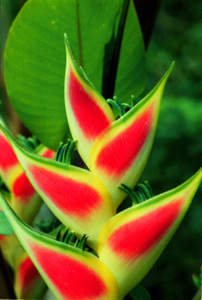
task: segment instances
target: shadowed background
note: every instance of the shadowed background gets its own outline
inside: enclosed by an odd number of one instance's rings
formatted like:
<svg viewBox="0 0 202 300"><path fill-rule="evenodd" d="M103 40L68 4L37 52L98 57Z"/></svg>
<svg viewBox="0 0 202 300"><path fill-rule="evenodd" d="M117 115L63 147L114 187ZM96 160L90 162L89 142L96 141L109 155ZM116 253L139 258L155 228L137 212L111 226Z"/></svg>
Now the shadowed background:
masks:
<svg viewBox="0 0 202 300"><path fill-rule="evenodd" d="M148 73L147 92L153 87L165 72L172 61L177 62L165 89L157 132L153 149L150 158L143 175L141 181L148 179L156 195L177 186L187 179L198 170L202 162L202 145L201 141L202 123L201 119L202 113L202 104L201 97L202 93L201 76L202 62L201 58L202 48L202 24L201 17L202 5L201 1L163 0L160 7L160 1L135 1L147 49ZM150 292L152 299L175 300L187 300L192 299L197 290L192 280L192 274L200 272L202 245L202 216L200 200L202 196L202 188L200 188L188 213L182 225L152 271L146 277L142 283ZM1 10L0 63L0 98L2 102L0 106L1 115L8 114L14 127L21 131L26 132L13 112L7 99L4 87L2 57L9 27L24 1L25 0L12 1L2 0L1 7L7 10Z"/></svg>

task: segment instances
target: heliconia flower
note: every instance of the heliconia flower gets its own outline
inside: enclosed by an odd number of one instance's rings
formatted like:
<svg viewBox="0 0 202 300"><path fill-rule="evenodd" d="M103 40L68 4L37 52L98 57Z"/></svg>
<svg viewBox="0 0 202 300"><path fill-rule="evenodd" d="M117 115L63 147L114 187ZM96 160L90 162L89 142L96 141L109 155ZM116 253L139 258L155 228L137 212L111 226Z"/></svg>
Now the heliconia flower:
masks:
<svg viewBox="0 0 202 300"><path fill-rule="evenodd" d="M4 132L0 132L0 175L7 186L9 186L9 179L12 173L14 168L19 165L18 159L17 158L10 144L3 133Z"/></svg>
<svg viewBox="0 0 202 300"><path fill-rule="evenodd" d="M0 243L4 240L6 236L4 235L0 235Z"/></svg>
<svg viewBox="0 0 202 300"><path fill-rule="evenodd" d="M14 213L5 200L0 195L0 203L3 209L14 229L19 239L49 287L58 300L61 299L77 300L75 299L86 300L107 300L105 299L115 300L119 299L119 291L117 283L114 277L107 267L93 254L55 240L41 233L22 223L22 222Z"/></svg>
<svg viewBox="0 0 202 300"><path fill-rule="evenodd" d="M41 157L22 148L9 133L1 127L2 130L11 144L30 181L41 197L62 223L71 228L81 235L85 234L89 235L89 240L92 244L92 247L96 248L97 237L102 227L115 213L111 197L103 183L96 177L92 175L89 171L76 167Z"/></svg>
<svg viewBox="0 0 202 300"><path fill-rule="evenodd" d="M30 223L35 217L41 206L42 201L31 183L30 182L19 162L19 166L15 168L15 169L10 179L10 185L11 197L12 207L18 214L22 219L23 220ZM39 147L38 151L36 153L40 156L47 158L52 158L55 156L55 152L43 146Z"/></svg>
<svg viewBox="0 0 202 300"><path fill-rule="evenodd" d="M42 299L47 288L47 287L44 281L35 266L30 258L25 251L18 258L16 262L14 273L15 274L14 283L14 288L16 295L18 299Z"/></svg>
<svg viewBox="0 0 202 300"><path fill-rule="evenodd" d="M161 100L165 84L169 75L173 68L173 64L156 86L145 98L119 119L114 121L112 110L103 97L94 88L78 65L72 53L67 39L66 44L67 61L66 66L65 93L65 98L66 112L71 132L74 139L78 140L78 151L93 174L94 174L104 183L111 194L115 209L125 197L124 192L118 189L119 184L124 183L131 187L134 187L141 175L151 150L155 134Z"/></svg>
<svg viewBox="0 0 202 300"><path fill-rule="evenodd" d="M5 260L13 270L14 278L14 289L18 300L19 299L42 299L47 288L47 287L35 266L32 261L24 250L16 235L14 234L9 236L2 236L4 237L1 241L1 234L0 236L1 246L1 251Z"/></svg>
<svg viewBox="0 0 202 300"><path fill-rule="evenodd" d="M78 65L74 57L67 38L66 39L66 53L67 57L66 66L65 89L65 100L66 112L68 119L69 126L74 139L78 140L78 150L85 163L89 166L89 157L92 144L97 137L114 121L114 116L111 109L109 105L105 100L99 93L88 79L83 70Z"/></svg>
<svg viewBox="0 0 202 300"><path fill-rule="evenodd" d="M162 252L181 222L202 179L202 170L199 170L195 175L186 182L175 189L139 204L120 213L107 222L100 234L98 241L98 257L90 253L72 246L56 240L33 229L21 221L12 210L7 202L0 195L0 204L9 221L13 227L20 241L49 287L57 299L68 299L72 300L81 299L103 299L118 300L123 298L146 274L151 268Z"/></svg>
<svg viewBox="0 0 202 300"><path fill-rule="evenodd" d="M40 198L36 193L34 188L28 179L20 164L12 147L4 133L1 130L0 135L0 175L10 191L11 197L10 202L12 207L23 220L30 223L36 215L42 203ZM53 158L56 153L42 145L37 148L37 154L44 157Z"/></svg>
<svg viewBox="0 0 202 300"><path fill-rule="evenodd" d="M153 90L145 98L119 119L113 123L111 127L105 130L96 140L92 147L90 155L90 169L92 173L99 177L111 194L115 207L117 207L125 197L125 194L117 188L122 183L126 184L130 187L134 187L141 175L146 163L151 150L155 134L159 112L161 98L166 81L173 67L172 65L170 68Z"/></svg>
<svg viewBox="0 0 202 300"><path fill-rule="evenodd" d="M69 158L62 155L75 145L75 140L70 148L59 148L58 161L43 157L30 151L19 144L15 139L4 127L0 125L0 141L5 148L9 147L11 162L2 164L1 172L7 176L6 183L14 196L15 201L6 201L0 194L0 205L24 248L49 287L57 299L114 300L122 299L133 288L137 285L152 267L170 240L181 222L202 179L202 170L198 171L195 175L182 185L172 190L129 208L115 215L117 208L126 195L123 191L128 191L133 195L133 188L136 184L142 172L148 158L153 143L159 112L161 99L166 81L173 67L173 64L156 86L148 95L135 106L115 121L111 108L101 95L97 92L75 60L67 40L67 60L65 84L65 102L68 121L73 138L78 140L78 150L80 154L90 171L69 165ZM75 245L69 243L64 238L69 237L68 229L61 240L58 234L56 240L52 237L35 230L20 220L22 214L20 206L30 209L26 205L34 193L35 189L60 221L66 226L71 228L79 239L83 234L82 245L88 237L87 248L77 249L77 240ZM16 278L16 290L19 297L26 297L32 288L36 291L40 281L39 276L28 257L24 254L19 258L18 271ZM32 272L31 282L27 279ZM23 168L19 165L18 159ZM29 182L30 186L24 183ZM24 289L25 284L28 289Z"/></svg>
<svg viewBox="0 0 202 300"><path fill-rule="evenodd" d="M181 222L201 181L202 179L202 168L196 174L183 184L175 189L152 198L140 204L126 210L118 214L114 217L106 224L101 233L98 240L98 255L101 261L111 270L118 282L120 289L120 294L121 298L131 290L148 272L154 264L168 243Z"/></svg>

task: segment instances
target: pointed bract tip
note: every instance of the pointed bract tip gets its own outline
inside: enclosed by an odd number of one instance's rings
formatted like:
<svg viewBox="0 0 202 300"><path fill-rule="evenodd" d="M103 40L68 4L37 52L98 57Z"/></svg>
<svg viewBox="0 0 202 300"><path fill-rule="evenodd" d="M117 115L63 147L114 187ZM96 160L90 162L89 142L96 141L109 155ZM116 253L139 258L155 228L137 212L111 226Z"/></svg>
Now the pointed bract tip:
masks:
<svg viewBox="0 0 202 300"><path fill-rule="evenodd" d="M202 166L195 174L184 183L184 185L187 185L191 184L196 187L195 188L196 191L199 186L202 180Z"/></svg>
<svg viewBox="0 0 202 300"><path fill-rule="evenodd" d="M68 37L66 33L64 33L64 40L65 46L69 49L70 49L70 45Z"/></svg>
<svg viewBox="0 0 202 300"><path fill-rule="evenodd" d="M174 67L175 63L175 62L174 60L171 64L171 65L167 71L162 78L162 82L164 80L168 80L167 79L171 73Z"/></svg>
<svg viewBox="0 0 202 300"><path fill-rule="evenodd" d="M159 81L151 92L152 94L153 90L155 93L156 89L157 91L159 87L162 86L162 92L164 88L167 80L171 73L174 67L175 63L174 60L171 65L164 75L163 76Z"/></svg>
<svg viewBox="0 0 202 300"><path fill-rule="evenodd" d="M195 174L183 183L176 188L174 190L179 190L179 191L183 189L186 189L186 187L191 187L192 191L195 193L199 186L202 180L202 168L200 168ZM173 189L167 193L171 192L172 194Z"/></svg>

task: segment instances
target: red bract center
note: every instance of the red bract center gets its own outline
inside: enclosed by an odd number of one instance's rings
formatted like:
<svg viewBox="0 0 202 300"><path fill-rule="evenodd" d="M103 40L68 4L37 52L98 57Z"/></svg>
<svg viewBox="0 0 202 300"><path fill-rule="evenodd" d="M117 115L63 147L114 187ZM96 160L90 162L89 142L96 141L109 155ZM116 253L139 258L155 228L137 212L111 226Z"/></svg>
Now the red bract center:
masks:
<svg viewBox="0 0 202 300"><path fill-rule="evenodd" d="M40 276L37 269L35 267L33 263L29 257L28 257L20 264L19 271L19 281L22 289L28 289L30 284L31 284L35 281L37 277L40 278Z"/></svg>
<svg viewBox="0 0 202 300"><path fill-rule="evenodd" d="M89 267L83 263L81 263L72 258L68 257L63 254L54 251L50 249L45 249L37 245L32 245L32 250L35 254L38 262L42 268L45 273L53 283L55 287L65 299L77 300L88 299L95 299L98 297L107 293L107 289L103 281L94 270Z"/></svg>
<svg viewBox="0 0 202 300"><path fill-rule="evenodd" d="M5 171L11 167L12 167L17 164L18 164L18 161L16 156L11 146L7 140L1 135L0 136L0 167Z"/></svg>
<svg viewBox="0 0 202 300"><path fill-rule="evenodd" d="M30 166L29 169L36 182L40 189L44 192L46 196L50 198L53 203L60 209L67 213L76 215L81 217L85 217L89 214L101 204L101 198L97 191L92 188L88 185L82 182L77 181L63 176L37 166Z"/></svg>
<svg viewBox="0 0 202 300"><path fill-rule="evenodd" d="M77 78L71 70L69 77L69 84L68 82L70 102L76 119L80 126L82 130L84 135L89 139L93 139L99 135L102 131L110 125L110 121L109 121L104 113L99 107L93 99L85 90Z"/></svg>
<svg viewBox="0 0 202 300"><path fill-rule="evenodd" d="M118 176L124 172L134 161L138 155L142 148L149 133L151 127L152 119L152 114L153 110L151 106L141 115L127 128L119 133L114 139L109 142L99 154L96 163L97 167L101 169L105 169L109 174L113 174Z"/></svg>
<svg viewBox="0 0 202 300"><path fill-rule="evenodd" d="M158 243L162 237L169 229L172 225L176 219L178 215L181 208L182 202L182 198L172 202L151 212L149 212L145 215L125 224L115 231L110 237L107 243L113 250L116 254L121 256L128 260L133 259L138 256L143 255Z"/></svg>
<svg viewBox="0 0 202 300"><path fill-rule="evenodd" d="M35 190L29 181L25 173L22 173L15 181L13 185L13 192L15 196L16 197L20 197L21 201L26 203L30 198L30 197L34 195L35 191Z"/></svg>

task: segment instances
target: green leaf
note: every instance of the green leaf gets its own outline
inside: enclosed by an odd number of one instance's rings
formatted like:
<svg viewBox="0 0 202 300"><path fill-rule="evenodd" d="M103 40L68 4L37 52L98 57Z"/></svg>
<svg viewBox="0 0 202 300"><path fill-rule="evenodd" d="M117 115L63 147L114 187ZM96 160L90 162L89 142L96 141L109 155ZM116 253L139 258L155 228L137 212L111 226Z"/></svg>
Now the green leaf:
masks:
<svg viewBox="0 0 202 300"><path fill-rule="evenodd" d="M86 73L100 92L102 89L103 69L107 67L109 63L106 59L108 53L113 53L114 41L116 37L123 4L123 0L110 1L106 0L101 1L75 0L70 1L62 0L29 0L24 6L11 27L5 54L5 76L8 93L15 109L24 123L46 146L57 149L59 142L66 139L69 132L65 114L64 97L65 51L63 34L66 32L71 43L72 48ZM129 101L131 94L139 95L143 89L146 75L145 64L145 54L142 36L133 3L131 1L124 31L118 67L118 73L115 88L115 93L121 101Z"/></svg>
<svg viewBox="0 0 202 300"><path fill-rule="evenodd" d="M4 211L0 211L0 235L10 235L14 234L13 228L12 227L6 217L4 213L2 212Z"/></svg>
<svg viewBox="0 0 202 300"><path fill-rule="evenodd" d="M148 291L141 285L137 285L129 294L130 297L134 300L151 300L151 297Z"/></svg>

